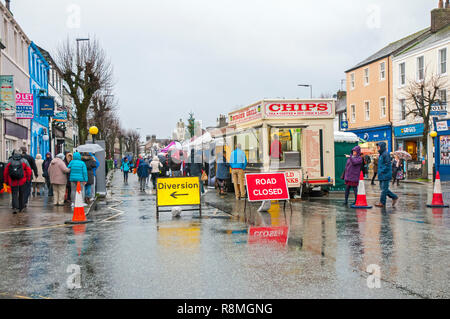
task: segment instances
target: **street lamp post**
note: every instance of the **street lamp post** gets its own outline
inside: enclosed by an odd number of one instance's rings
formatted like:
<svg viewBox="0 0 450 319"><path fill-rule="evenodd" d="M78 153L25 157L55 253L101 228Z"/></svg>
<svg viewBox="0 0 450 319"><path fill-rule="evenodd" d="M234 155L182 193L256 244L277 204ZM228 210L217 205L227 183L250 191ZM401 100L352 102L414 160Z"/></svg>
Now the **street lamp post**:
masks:
<svg viewBox="0 0 450 319"><path fill-rule="evenodd" d="M313 98L312 85L306 84L298 84L298 86L303 87L310 87L310 96L311 100Z"/></svg>
<svg viewBox="0 0 450 319"><path fill-rule="evenodd" d="M95 144L95 137L98 133L99 131L97 127L95 126L93 126L89 128L89 132L92 136L93 140L93 144Z"/></svg>

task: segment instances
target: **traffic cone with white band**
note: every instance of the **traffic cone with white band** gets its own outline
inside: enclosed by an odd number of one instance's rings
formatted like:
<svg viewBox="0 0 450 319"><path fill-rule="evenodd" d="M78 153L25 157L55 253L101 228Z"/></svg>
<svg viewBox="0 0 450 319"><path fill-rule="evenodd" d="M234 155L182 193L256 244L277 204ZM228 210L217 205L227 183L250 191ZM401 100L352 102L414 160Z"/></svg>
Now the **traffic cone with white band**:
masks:
<svg viewBox="0 0 450 319"><path fill-rule="evenodd" d="M75 201L73 219L70 221L66 221L65 224L84 224L92 222L91 220L87 220L86 217L84 209L84 205L81 192L81 184L79 181L77 184L77 189L75 199Z"/></svg>
<svg viewBox="0 0 450 319"><path fill-rule="evenodd" d="M448 206L450 205L445 205L443 201L443 197L442 193L441 186L439 171L436 172L436 177L434 187L433 197L432 202L431 204L427 204L427 207L438 208L450 207Z"/></svg>
<svg viewBox="0 0 450 319"><path fill-rule="evenodd" d="M358 187L358 191L355 205L351 205L351 208L357 208L361 209L362 208L367 209L372 208L372 206L368 206L366 197L364 181L364 176L362 170L360 174L360 179Z"/></svg>

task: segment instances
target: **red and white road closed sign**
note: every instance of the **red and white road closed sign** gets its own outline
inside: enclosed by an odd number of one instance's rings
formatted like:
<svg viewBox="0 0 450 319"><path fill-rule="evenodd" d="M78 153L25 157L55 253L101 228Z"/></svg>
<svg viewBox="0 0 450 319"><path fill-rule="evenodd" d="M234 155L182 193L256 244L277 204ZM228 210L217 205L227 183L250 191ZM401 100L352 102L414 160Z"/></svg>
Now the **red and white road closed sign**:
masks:
<svg viewBox="0 0 450 319"><path fill-rule="evenodd" d="M279 200L289 200L289 193L286 179L286 175L283 173L258 173L254 174L245 174L247 190L249 201Z"/></svg>
<svg viewBox="0 0 450 319"><path fill-rule="evenodd" d="M266 243L273 242L278 243L286 245L288 240L289 226L280 226L278 227L250 227L248 233L248 244L261 243Z"/></svg>

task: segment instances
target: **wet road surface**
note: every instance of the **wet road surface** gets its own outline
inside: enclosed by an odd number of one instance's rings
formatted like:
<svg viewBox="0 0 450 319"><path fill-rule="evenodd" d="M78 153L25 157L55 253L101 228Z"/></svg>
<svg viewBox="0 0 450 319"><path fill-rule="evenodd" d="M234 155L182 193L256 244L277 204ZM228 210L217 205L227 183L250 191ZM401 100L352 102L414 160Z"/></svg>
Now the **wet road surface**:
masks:
<svg viewBox="0 0 450 319"><path fill-rule="evenodd" d="M293 214L288 204L285 212L282 204L274 203L268 213L256 213L256 206L248 207L244 213L244 201L235 201L231 194L220 198L212 189L202 198L211 205L203 205L203 219L195 212L184 212L180 218L173 218L171 213L162 213L157 223L155 213L155 196L149 191L141 194L135 175L130 176L129 185L123 185L121 174L117 171L106 202L98 204L98 210L89 214L95 223L79 226L21 230L10 232L10 212L0 211L0 298L292 298L450 298L448 265L450 261L450 218L448 209L425 209L425 203L431 200L432 186L409 184L393 188L401 197L397 208L357 210L344 207L341 193L325 197L293 202ZM272 227L289 226L289 236L287 245L259 242L249 244L248 225ZM366 267L372 264L380 266L381 288L368 288ZM70 265L79 265L81 270L81 289L68 289L67 280L71 274L66 270ZM376 202L379 189L366 185L369 202ZM448 203L448 190L444 197ZM21 225L28 226L25 220Z"/></svg>

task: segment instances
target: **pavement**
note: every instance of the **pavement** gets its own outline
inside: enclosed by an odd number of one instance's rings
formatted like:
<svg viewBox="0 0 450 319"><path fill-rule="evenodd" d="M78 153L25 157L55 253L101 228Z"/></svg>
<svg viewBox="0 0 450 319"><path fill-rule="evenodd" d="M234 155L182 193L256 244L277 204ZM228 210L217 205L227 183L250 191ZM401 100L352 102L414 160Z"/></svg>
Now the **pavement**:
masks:
<svg viewBox="0 0 450 319"><path fill-rule="evenodd" d="M90 214L93 223L81 226L51 228L52 221L57 226L67 213L54 210L34 211L21 222L11 220L11 213L2 209L0 215L0 298L227 298L276 298L449 298L450 260L450 209L429 209L424 205L432 199L432 185L402 184L391 189L401 196L397 208L392 208L389 203L386 209L356 210L343 206L343 194L331 194L325 197L294 200L284 208L282 203L273 203L268 213L257 213L257 204L248 205L244 211L245 201L235 201L233 194L220 196L211 188L203 197L202 219L197 212L183 212L180 218L174 218L171 213L161 213L160 220L156 221L155 196L152 191L140 192L136 175L130 175L129 184L124 186L120 172L116 172L111 178L106 199L99 201ZM250 242L248 231L250 227L289 227L287 245L264 242ZM70 289L68 282L74 265L80 269L80 288ZM379 188L366 183L368 201L373 204L378 200ZM380 270L380 285L374 288L368 284L373 267ZM444 200L450 203L449 184L443 183ZM29 228L42 218L41 229Z"/></svg>

